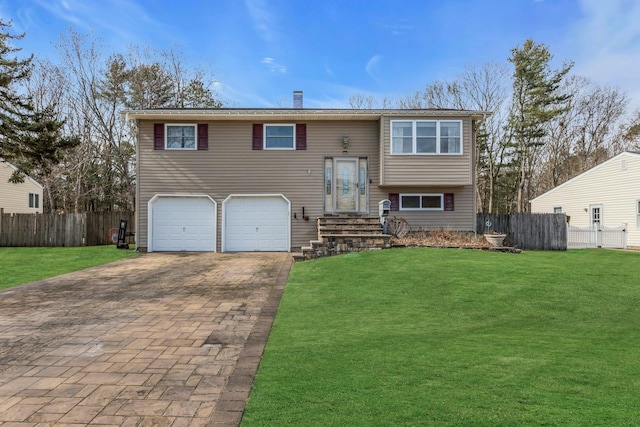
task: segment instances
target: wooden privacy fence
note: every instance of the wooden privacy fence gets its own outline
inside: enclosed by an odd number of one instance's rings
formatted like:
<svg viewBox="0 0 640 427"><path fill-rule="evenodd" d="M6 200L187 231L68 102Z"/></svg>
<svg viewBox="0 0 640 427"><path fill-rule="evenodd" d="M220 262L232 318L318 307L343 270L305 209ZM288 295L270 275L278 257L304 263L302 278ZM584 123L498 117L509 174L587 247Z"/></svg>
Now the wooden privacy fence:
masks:
<svg viewBox="0 0 640 427"><path fill-rule="evenodd" d="M70 213L60 214L18 214L4 213L0 212L0 247L42 247L46 246L55 247L105 245L114 244L110 230L115 229L116 236L121 218L128 221L127 231L133 231L134 221L134 214L130 212L90 212L79 214Z"/></svg>
<svg viewBox="0 0 640 427"><path fill-rule="evenodd" d="M505 242L506 245L528 250L567 250L567 229L566 214L519 213L515 214L499 214L477 213L477 234L482 235L489 231L501 232L507 235Z"/></svg>

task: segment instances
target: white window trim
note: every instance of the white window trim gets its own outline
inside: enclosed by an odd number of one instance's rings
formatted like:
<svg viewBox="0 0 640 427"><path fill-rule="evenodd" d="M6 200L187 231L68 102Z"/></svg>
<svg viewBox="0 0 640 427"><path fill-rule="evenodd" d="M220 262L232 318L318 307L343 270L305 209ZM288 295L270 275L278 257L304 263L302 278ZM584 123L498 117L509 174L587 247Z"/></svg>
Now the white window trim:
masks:
<svg viewBox="0 0 640 427"><path fill-rule="evenodd" d="M564 213L564 209L562 205L556 205L552 206L553 213L557 213L555 211L558 207L560 210L559 214L560 213Z"/></svg>
<svg viewBox="0 0 640 427"><path fill-rule="evenodd" d="M263 129L263 150L296 150L296 125L291 123L270 123L268 124L264 124ZM276 147L272 148L267 146L267 127L271 126L288 126L293 128L292 147Z"/></svg>
<svg viewBox="0 0 640 427"><path fill-rule="evenodd" d="M165 127L164 146L165 150L176 150L180 151L187 150L197 150L198 146L198 133L197 124L189 123L165 123ZM168 127L179 127L185 127L189 126L194 128L194 136L195 134L194 143L194 148L173 148L168 146Z"/></svg>
<svg viewBox="0 0 640 427"><path fill-rule="evenodd" d="M463 147L464 143L463 134L463 124L462 120L431 120L400 119L396 120L390 120L390 127L389 131L390 135L390 155L406 156L408 155L417 156L449 155L458 156L463 154ZM412 122L412 153L395 153L393 150L393 124L397 122ZM460 152L456 153L440 153L441 145L440 124L442 123L458 123L460 127ZM423 122L436 123L436 153L417 153L417 123L425 123Z"/></svg>
<svg viewBox="0 0 640 427"><path fill-rule="evenodd" d="M28 198L28 207L31 209L40 209L40 194L38 193L30 192ZM32 202L33 200L33 204L32 206Z"/></svg>
<svg viewBox="0 0 640 427"><path fill-rule="evenodd" d="M444 193L401 193L399 196L399 210L404 211L444 211ZM440 208L404 208L402 205L402 201L404 196L418 196L420 199L420 203L422 203L422 197L425 196L436 197L440 197Z"/></svg>
<svg viewBox="0 0 640 427"><path fill-rule="evenodd" d="M636 227L639 228L640 228L640 199L636 200L636 220L637 218Z"/></svg>

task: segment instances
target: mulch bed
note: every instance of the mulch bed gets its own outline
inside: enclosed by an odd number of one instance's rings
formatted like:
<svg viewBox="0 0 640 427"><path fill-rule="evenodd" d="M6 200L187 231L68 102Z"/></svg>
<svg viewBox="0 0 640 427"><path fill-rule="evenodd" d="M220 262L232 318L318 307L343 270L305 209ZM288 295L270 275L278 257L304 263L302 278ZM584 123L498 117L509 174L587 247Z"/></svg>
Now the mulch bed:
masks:
<svg viewBox="0 0 640 427"><path fill-rule="evenodd" d="M443 229L445 230L434 230L428 231L424 230L411 232L402 237L392 237L391 242L392 247L422 247L445 248L458 248L465 249L484 250L500 252L521 253L521 249L510 247L491 247L487 241L481 236L476 236L471 233L467 233Z"/></svg>

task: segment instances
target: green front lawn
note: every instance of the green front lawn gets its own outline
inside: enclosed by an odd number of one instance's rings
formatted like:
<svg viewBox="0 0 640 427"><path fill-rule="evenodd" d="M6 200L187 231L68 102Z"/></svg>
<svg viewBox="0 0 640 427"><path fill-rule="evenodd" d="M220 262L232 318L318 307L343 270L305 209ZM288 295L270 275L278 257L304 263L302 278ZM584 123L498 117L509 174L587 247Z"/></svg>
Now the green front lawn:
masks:
<svg viewBox="0 0 640 427"><path fill-rule="evenodd" d="M294 264L241 426L375 426L462 425L485 426L544 425L639 425L640 417L640 254L601 250L574 250L566 252L529 252L510 254L467 250L422 248L360 253Z"/></svg>
<svg viewBox="0 0 640 427"><path fill-rule="evenodd" d="M92 247L66 247L10 248L4 247L0 248L0 289L6 288L42 279L107 263L121 259L135 256L137 252L126 250L116 249L115 246L94 246Z"/></svg>

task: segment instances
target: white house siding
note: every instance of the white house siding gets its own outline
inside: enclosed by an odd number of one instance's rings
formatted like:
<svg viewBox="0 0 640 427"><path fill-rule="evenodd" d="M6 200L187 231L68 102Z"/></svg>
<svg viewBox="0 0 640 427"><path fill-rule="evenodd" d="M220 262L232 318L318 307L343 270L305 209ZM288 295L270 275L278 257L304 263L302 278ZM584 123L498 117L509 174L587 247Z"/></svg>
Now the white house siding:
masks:
<svg viewBox="0 0 640 427"><path fill-rule="evenodd" d="M43 197L43 190L42 186L32 179L27 176L23 183L17 184L7 182L15 169L15 168L5 162L0 161L0 207L6 213L42 213ZM39 208L29 208L29 193L38 194L39 204Z"/></svg>
<svg viewBox="0 0 640 427"><path fill-rule="evenodd" d="M640 247L640 229L637 216L637 204L640 199L640 153L632 153L626 152L618 155L536 198L531 201L531 212L553 213L555 207L562 207L562 212L568 216L571 225L582 227L590 225L590 206L597 205L602 205L602 225L609 227L618 226L624 223L628 223L627 245L631 247Z"/></svg>

